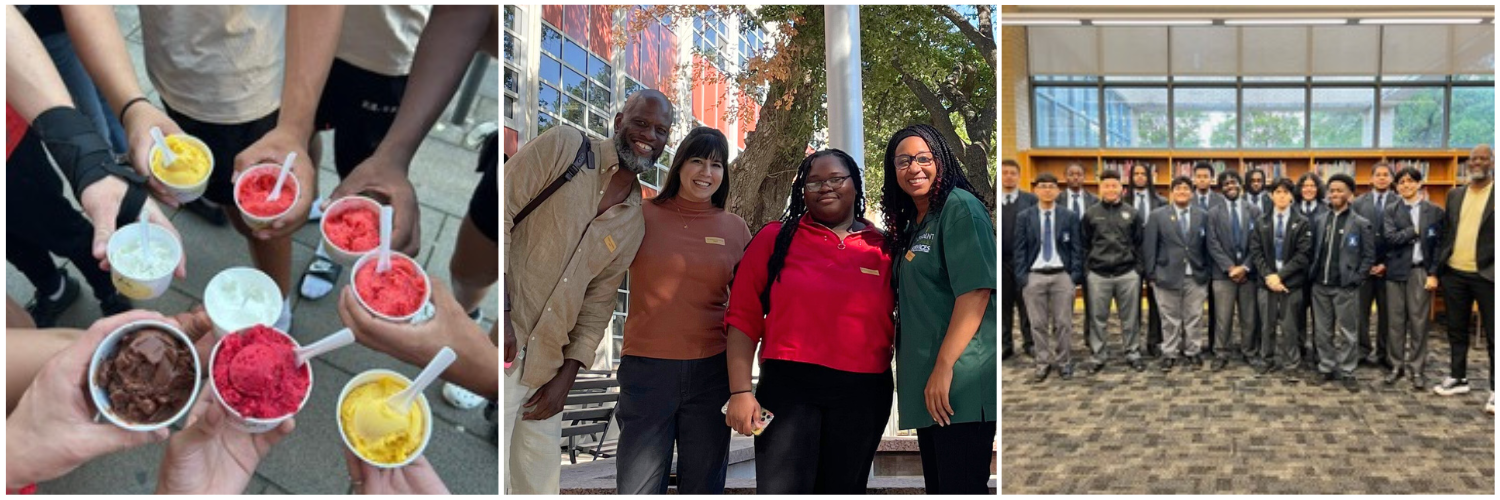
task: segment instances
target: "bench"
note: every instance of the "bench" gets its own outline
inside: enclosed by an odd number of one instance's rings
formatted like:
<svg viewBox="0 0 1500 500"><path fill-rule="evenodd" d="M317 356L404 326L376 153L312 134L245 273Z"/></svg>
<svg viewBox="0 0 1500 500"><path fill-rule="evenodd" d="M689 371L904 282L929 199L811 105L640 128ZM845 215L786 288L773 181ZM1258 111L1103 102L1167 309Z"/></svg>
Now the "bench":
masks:
<svg viewBox="0 0 1500 500"><path fill-rule="evenodd" d="M579 452L583 451L592 455L594 460L609 456L601 452L605 437L609 430L619 396L619 391L611 391L619 386L618 379L612 377L610 372L589 371L580 373L566 399L562 418L564 425L560 436L568 439L567 449L571 463L576 464ZM589 436L595 439L596 443L592 450L578 444L577 440L581 436Z"/></svg>

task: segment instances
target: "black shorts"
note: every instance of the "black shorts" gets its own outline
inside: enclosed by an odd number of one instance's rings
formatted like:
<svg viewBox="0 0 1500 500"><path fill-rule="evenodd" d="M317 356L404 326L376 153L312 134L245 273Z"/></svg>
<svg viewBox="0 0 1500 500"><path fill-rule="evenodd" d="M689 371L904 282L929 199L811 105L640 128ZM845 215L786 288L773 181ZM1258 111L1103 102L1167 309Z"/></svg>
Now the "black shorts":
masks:
<svg viewBox="0 0 1500 500"><path fill-rule="evenodd" d="M202 140L211 150L214 160L214 167L207 187L203 197L220 205L230 206L234 204L232 179L234 171L234 157L276 127L279 111L274 111L263 117L244 123L228 125L201 122L175 111L163 101L162 108L173 121L187 134Z"/></svg>
<svg viewBox="0 0 1500 500"><path fill-rule="evenodd" d="M334 130L334 161L339 177L344 178L357 166L373 153L394 122L408 80L407 76L389 76L365 70L336 58L333 62L316 112L315 127L318 131Z"/></svg>
<svg viewBox="0 0 1500 500"><path fill-rule="evenodd" d="M498 184L497 180L498 162L498 131L488 137L480 153L476 170L483 172L483 177L471 197L468 216L484 236L493 242L498 243Z"/></svg>

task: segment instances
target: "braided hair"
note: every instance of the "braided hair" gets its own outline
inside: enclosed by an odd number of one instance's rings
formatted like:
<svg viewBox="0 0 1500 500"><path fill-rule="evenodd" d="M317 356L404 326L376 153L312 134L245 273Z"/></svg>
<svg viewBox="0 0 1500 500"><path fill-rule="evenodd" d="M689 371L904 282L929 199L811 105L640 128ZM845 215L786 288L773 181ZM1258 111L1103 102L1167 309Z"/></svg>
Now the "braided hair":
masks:
<svg viewBox="0 0 1500 500"><path fill-rule="evenodd" d="M956 158L951 147L934 127L924 124L916 124L898 131L888 142L884 159L884 183L881 203L886 228L890 233L886 240L887 248L891 255L903 254L915 231L916 207L914 200L901 188L895 165L895 152L900 142L909 137L919 137L924 140L937 163L937 175L929 194L928 218L940 214L951 191L956 188L965 190L982 200L966 178L963 168Z"/></svg>
<svg viewBox="0 0 1500 500"><path fill-rule="evenodd" d="M773 283L778 281L780 273L784 267L791 243L800 224L800 220L807 211L804 195L804 185L814 162L823 157L832 156L840 160L849 172L849 180L853 182L853 190L856 196L854 211L856 216L865 212L866 206L861 170L853 158L842 150L830 148L818 151L806 157L798 167L796 175L792 183L789 204L780 219L781 225L776 238L773 252L767 264L767 282L761 292L760 297L764 314L769 314L770 306L770 291Z"/></svg>

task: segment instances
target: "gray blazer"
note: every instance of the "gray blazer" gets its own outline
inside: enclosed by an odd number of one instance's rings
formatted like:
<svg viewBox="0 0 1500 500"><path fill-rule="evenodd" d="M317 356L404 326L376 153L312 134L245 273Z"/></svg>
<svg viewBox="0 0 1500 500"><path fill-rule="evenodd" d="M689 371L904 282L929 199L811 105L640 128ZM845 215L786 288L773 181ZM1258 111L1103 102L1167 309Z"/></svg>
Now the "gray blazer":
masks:
<svg viewBox="0 0 1500 500"><path fill-rule="evenodd" d="M1324 240L1327 236L1327 223L1335 215L1331 209L1313 224L1314 259L1310 268L1310 275L1313 279L1313 286L1322 283L1317 277L1330 251L1342 252L1339 268L1333 271L1338 278L1334 281L1342 287L1356 287L1362 285L1375 261L1374 234L1372 223L1353 211L1351 206L1349 215L1341 226L1334 228L1338 233L1331 249Z"/></svg>
<svg viewBox="0 0 1500 500"><path fill-rule="evenodd" d="M1385 215L1383 237L1386 247L1386 280L1403 281L1408 280L1412 267L1413 249L1420 244L1423 260L1422 266L1430 276L1436 276L1441 265L1437 250L1444 231L1445 211L1425 199L1418 203L1419 225L1413 226L1409 211L1404 202L1389 206Z"/></svg>
<svg viewBox="0 0 1500 500"><path fill-rule="evenodd" d="M1157 287L1169 290L1180 290L1188 284L1187 268L1191 265L1192 273L1191 280L1198 284L1206 284L1210 280L1207 251L1207 213L1190 203L1189 227L1186 236L1181 232L1175 206L1168 206L1155 210L1147 224L1143 247L1146 276Z"/></svg>
<svg viewBox="0 0 1500 500"><path fill-rule="evenodd" d="M1385 263L1387 249L1384 235L1385 229L1382 225L1375 225L1377 211L1386 211L1398 203L1400 196L1394 189L1389 189L1385 197L1385 205L1381 207L1375 207L1373 191L1366 193L1353 200L1353 209L1364 218L1372 223L1372 227L1375 233L1376 263Z"/></svg>
<svg viewBox="0 0 1500 500"><path fill-rule="evenodd" d="M1256 222L1260 218L1261 212L1254 202L1242 199L1241 208L1241 242L1237 250L1233 238L1233 229L1228 199L1224 199L1222 203L1211 209L1208 215L1207 238L1207 252L1212 261L1212 278L1218 280L1229 280L1228 271L1232 266L1245 266L1250 268L1252 279L1255 275L1249 248Z"/></svg>

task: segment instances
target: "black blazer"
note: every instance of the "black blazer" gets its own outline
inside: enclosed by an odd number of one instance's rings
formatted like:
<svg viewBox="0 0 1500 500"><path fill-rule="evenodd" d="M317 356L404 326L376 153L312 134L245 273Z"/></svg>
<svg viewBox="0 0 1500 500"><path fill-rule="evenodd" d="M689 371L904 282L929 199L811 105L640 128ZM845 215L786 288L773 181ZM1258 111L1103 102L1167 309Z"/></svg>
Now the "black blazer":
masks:
<svg viewBox="0 0 1500 500"><path fill-rule="evenodd" d="M1033 264L1041 253L1042 222L1040 206L1034 206L1024 210L1018 215L1014 235L1013 244L1016 248L1009 265L1016 278L1018 287L1024 287L1027 283ZM1058 252L1065 269L1075 283L1079 285L1083 284L1082 239L1079 224L1075 215L1057 203L1054 207L1054 250Z"/></svg>
<svg viewBox="0 0 1500 500"><path fill-rule="evenodd" d="M1011 236L1016 226L1016 216L1025 209L1035 206L1037 202L1037 198L1034 194L1017 189L1015 202L1007 204L1002 204L1000 225L1003 237ZM1014 253L1013 245L1002 245L1002 258L1007 264ZM1002 191L997 199L1003 200L1004 195ZM1003 266L1008 274L1012 271L1007 266Z"/></svg>
<svg viewBox="0 0 1500 500"><path fill-rule="evenodd" d="M1256 268L1251 260L1248 248L1252 233L1260 216L1260 212L1253 202L1245 200L1241 208L1243 221L1241 229L1245 242L1237 258L1233 242L1233 228L1230 216L1229 201L1225 198L1222 203L1211 210L1208 215L1207 237L1208 235L1207 250L1212 263L1211 270L1213 279L1228 280L1228 272L1231 266L1247 266L1250 270L1250 277L1254 277Z"/></svg>
<svg viewBox="0 0 1500 500"><path fill-rule="evenodd" d="M1442 260L1437 257L1437 249L1444 231L1445 211L1425 199L1418 203L1419 216L1419 225L1413 226L1408 207L1404 202L1389 206L1385 215L1383 237L1386 247L1386 280L1407 281L1411 271L1414 246L1420 245L1423 261L1422 266L1430 276L1436 276L1441 265Z"/></svg>
<svg viewBox="0 0 1500 500"><path fill-rule="evenodd" d="M1148 220L1143 245L1144 264L1146 275L1155 287L1170 290L1179 290L1187 285L1187 265L1192 267L1192 280L1199 284L1206 284L1210 280L1207 251L1207 213L1190 202L1189 228L1185 239L1179 228L1175 206L1167 206L1156 210Z"/></svg>
<svg viewBox="0 0 1500 500"><path fill-rule="evenodd" d="M1245 191L1241 196L1245 197L1248 199L1253 200L1262 213L1267 213L1274 210L1274 204L1270 197L1270 191L1263 190L1258 196Z"/></svg>
<svg viewBox="0 0 1500 500"><path fill-rule="evenodd" d="M1159 208L1168 204L1166 198L1156 193L1154 188L1149 189L1148 203L1149 205L1144 213L1139 214L1142 216L1149 219L1149 215ZM1122 196L1122 202L1135 208L1136 198L1139 194L1132 189ZM1148 220L1143 220L1143 223L1148 222Z"/></svg>
<svg viewBox="0 0 1500 500"><path fill-rule="evenodd" d="M1285 223L1283 249L1283 264L1280 270L1276 270L1275 253L1275 208L1270 212L1262 214L1260 225L1256 229L1250 247L1252 261L1262 277L1274 274L1278 275L1286 287L1295 289L1304 287L1307 283L1309 267L1312 261L1313 245L1313 236L1311 223L1305 217L1295 210L1291 210Z"/></svg>
<svg viewBox="0 0 1500 500"><path fill-rule="evenodd" d="M1341 252L1339 268L1331 271L1337 276L1335 283L1342 287L1356 287L1362 285L1375 261L1375 234L1371 223L1354 211L1351 206L1342 226L1336 228L1338 235L1331 248L1324 242L1327 220L1335 216L1331 210L1315 221L1313 228L1314 246L1313 261L1310 276L1316 276L1317 266L1323 265L1325 257L1331 251ZM1314 277L1315 284L1319 281Z"/></svg>
<svg viewBox="0 0 1500 500"><path fill-rule="evenodd" d="M1385 198L1385 207L1375 207L1374 198L1374 191L1365 193L1354 200L1352 206L1355 211L1371 223L1375 234L1375 240L1376 263L1385 263L1387 250L1384 233L1385 232L1384 223L1376 224L1377 219L1376 214L1377 210L1382 212L1399 203L1400 197L1394 189L1388 189Z"/></svg>
<svg viewBox="0 0 1500 500"><path fill-rule="evenodd" d="M1066 208L1081 222L1083 214L1090 208L1096 204L1101 200L1086 188L1082 190L1081 210L1077 211L1073 211L1072 206L1072 192L1065 187L1060 190L1060 194L1056 200L1056 204L1061 207Z"/></svg>
<svg viewBox="0 0 1500 500"><path fill-rule="evenodd" d="M1494 246L1493 213L1494 203L1492 186L1491 195L1483 211L1477 242L1469 243L1477 245L1475 252L1480 276L1489 281L1494 282ZM1441 244L1438 253L1439 261L1442 265L1443 273L1447 270L1447 262L1452 255L1458 226L1461 219L1463 201L1469 189L1468 185L1450 190L1446 203L1448 217Z"/></svg>

